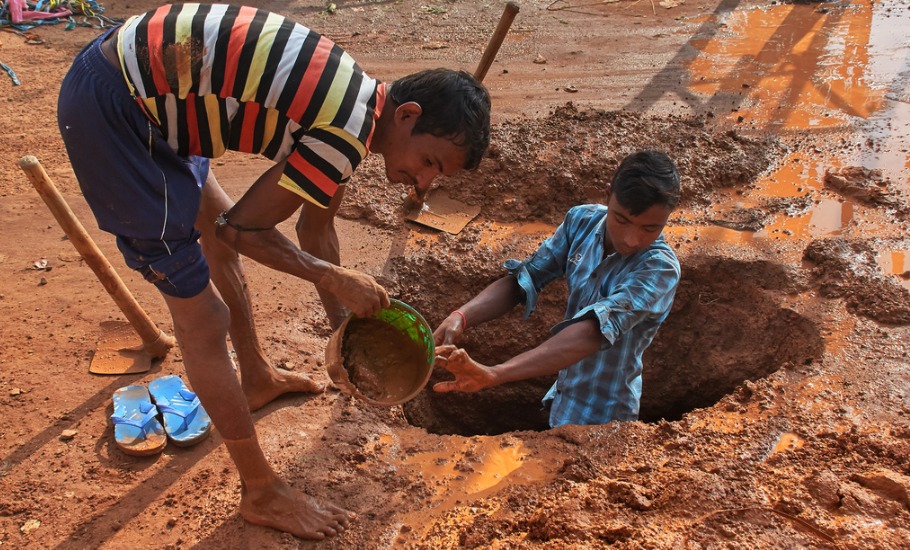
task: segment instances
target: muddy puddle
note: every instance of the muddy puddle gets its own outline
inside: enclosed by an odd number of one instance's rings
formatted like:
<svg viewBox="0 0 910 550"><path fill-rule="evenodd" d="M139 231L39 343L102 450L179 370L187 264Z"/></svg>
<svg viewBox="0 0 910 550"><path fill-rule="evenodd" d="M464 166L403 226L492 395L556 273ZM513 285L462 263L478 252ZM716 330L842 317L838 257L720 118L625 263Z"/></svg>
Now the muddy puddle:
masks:
<svg viewBox="0 0 910 550"><path fill-rule="evenodd" d="M877 263L883 272L895 276L900 282L901 286L910 290L910 251L906 250L901 250L887 249L878 252Z"/></svg>
<svg viewBox="0 0 910 550"><path fill-rule="evenodd" d="M784 215L770 215L755 222L743 236L717 230L711 237L746 243L756 240L786 240L841 235L857 229L866 234L883 234L882 213L868 210L868 202L847 191L826 186L827 175L856 166L877 171L877 176L856 183L886 196L895 213L906 209L910 182L910 156L908 150L910 123L910 66L905 29L910 21L910 15L901 2L881 2L837 7L811 3L787 3L726 13L714 19L720 30L709 39L692 41L699 53L690 64L690 89L718 107L717 114L731 123L757 133L779 135L790 151L775 162L738 201L732 201L725 213L750 209L772 200L796 205Z"/></svg>

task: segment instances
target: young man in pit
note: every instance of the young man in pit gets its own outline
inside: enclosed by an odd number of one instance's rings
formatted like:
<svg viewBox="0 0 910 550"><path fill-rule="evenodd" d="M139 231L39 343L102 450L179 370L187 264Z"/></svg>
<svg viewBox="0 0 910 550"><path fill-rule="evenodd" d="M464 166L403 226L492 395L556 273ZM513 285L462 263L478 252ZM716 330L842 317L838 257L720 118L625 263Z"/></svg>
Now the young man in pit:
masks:
<svg viewBox="0 0 910 550"><path fill-rule="evenodd" d="M638 419L641 390L642 355L670 311L680 276L680 266L674 253L661 234L680 197L680 177L672 160L662 152L644 151L627 156L620 164L606 193L606 205L590 204L573 207L552 236L526 261L509 260L504 264L508 272L446 318L434 333L438 349L437 363L455 375L455 379L434 384L435 392L474 392L500 384L559 373L556 382L543 399L550 407L550 427L568 424L597 424ZM455 347L465 330L500 317L522 302L526 319L535 309L540 291L549 283L565 275L569 294L564 321L553 328L554 335L537 347L497 365L487 366L473 361L466 350Z"/></svg>
<svg viewBox="0 0 910 550"><path fill-rule="evenodd" d="M250 413L287 392L322 392L323 387L306 377L271 367L260 347L254 329L249 298L238 253L312 283L357 315L368 316L389 304L388 293L369 276L305 254L274 227L308 202L325 209L368 152L383 155L388 179L425 191L436 176L476 167L489 143L489 96L485 88L466 72L439 69L417 73L387 84L368 77L347 53L324 37L284 17L251 7L189 3L163 6L133 18L91 43L79 54L62 85L58 109L59 126L77 179L101 229L114 234L128 265L158 287L169 309L190 382L221 435L241 478L240 514L249 522L282 530L302 538L321 539L343 531L353 514L333 504L318 502L278 478L259 445ZM234 205L209 171L209 161L229 149L263 155L275 161ZM240 380L235 376L225 340L229 334L238 356Z"/></svg>

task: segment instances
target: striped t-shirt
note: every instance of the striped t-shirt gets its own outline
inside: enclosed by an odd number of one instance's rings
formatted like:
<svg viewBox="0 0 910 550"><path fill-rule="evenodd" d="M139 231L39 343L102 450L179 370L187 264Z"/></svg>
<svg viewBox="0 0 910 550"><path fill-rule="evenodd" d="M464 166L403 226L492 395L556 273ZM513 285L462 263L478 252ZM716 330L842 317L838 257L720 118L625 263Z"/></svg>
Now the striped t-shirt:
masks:
<svg viewBox="0 0 910 550"><path fill-rule="evenodd" d="M215 158L229 150L261 154L277 162L288 159L280 185L323 207L328 205L339 184L345 182L368 152L371 136L385 99L385 85L367 76L345 51L328 39L285 17L252 7L188 3L167 5L129 19L118 31L118 53L127 84L150 119L158 125L173 150L184 156L194 155Z"/></svg>

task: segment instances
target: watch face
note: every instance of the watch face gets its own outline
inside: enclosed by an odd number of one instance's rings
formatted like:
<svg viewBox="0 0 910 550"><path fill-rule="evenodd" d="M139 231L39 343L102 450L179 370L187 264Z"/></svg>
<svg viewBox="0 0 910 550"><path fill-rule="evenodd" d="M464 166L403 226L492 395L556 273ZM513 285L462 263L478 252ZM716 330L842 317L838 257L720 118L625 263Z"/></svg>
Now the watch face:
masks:
<svg viewBox="0 0 910 550"><path fill-rule="evenodd" d="M228 224L226 216L226 212L223 212L216 218L215 223L216 226L224 226L228 225Z"/></svg>

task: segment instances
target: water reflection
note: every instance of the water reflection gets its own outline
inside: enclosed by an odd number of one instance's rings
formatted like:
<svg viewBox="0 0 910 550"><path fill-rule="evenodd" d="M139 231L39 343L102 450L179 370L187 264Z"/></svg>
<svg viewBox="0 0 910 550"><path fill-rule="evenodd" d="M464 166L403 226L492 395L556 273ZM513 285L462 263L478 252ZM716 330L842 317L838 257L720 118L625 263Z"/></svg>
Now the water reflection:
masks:
<svg viewBox="0 0 910 550"><path fill-rule="evenodd" d="M877 263L884 273L895 276L900 284L904 287L910 290L910 251L906 250L884 250L879 253L877 259Z"/></svg>
<svg viewBox="0 0 910 550"><path fill-rule="evenodd" d="M689 63L689 90L704 98L697 110L708 110L747 131L793 137L810 136L826 140L833 148L813 155L791 155L782 161L755 185L756 203L765 198L800 197L823 190L826 171L854 164L878 169L899 188L910 192L910 155L907 144L910 126L910 40L904 30L910 22L910 12L899 4L885 2L842 5L776 5L765 8L741 9L716 14L718 32L689 42L700 52ZM761 231L734 240L792 237L803 238L838 234L859 216L862 208L851 201L825 195L804 212L775 215ZM728 230L701 233L731 240Z"/></svg>
<svg viewBox="0 0 910 550"><path fill-rule="evenodd" d="M815 5L779 5L764 9L751 9L732 12L725 20L726 31L716 38L701 44L693 43L703 54L693 60L689 68L693 75L691 89L710 95L719 108L717 114L755 124L759 127L781 131L845 126L852 117L863 117L880 108L882 92L872 89L865 80L865 68L868 62L869 24L872 8L868 5L831 9L820 9ZM731 105L730 111L724 114L725 97Z"/></svg>

